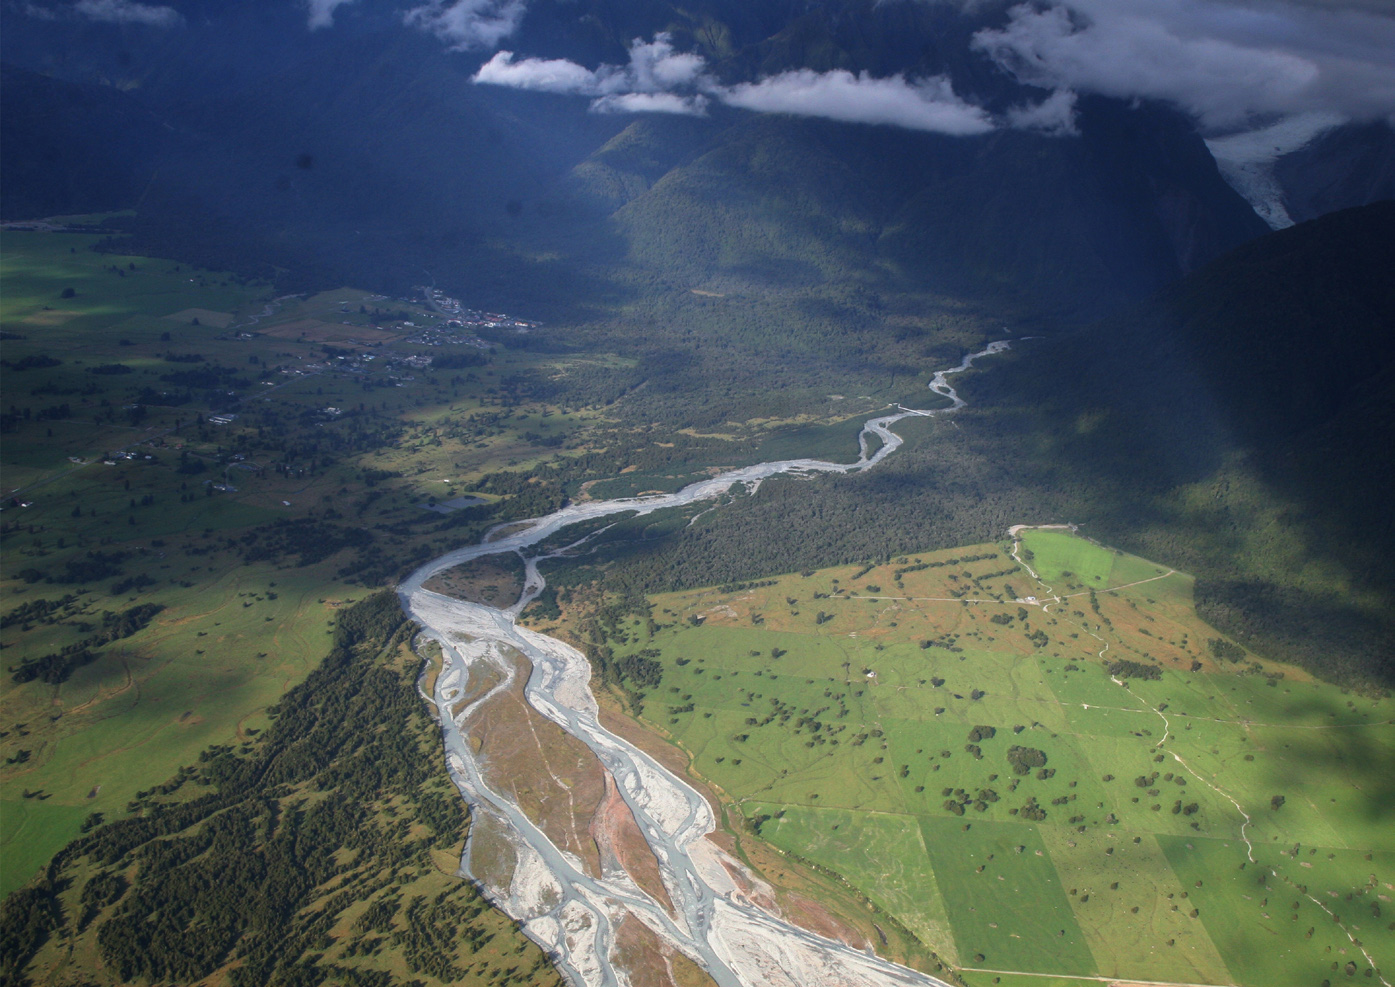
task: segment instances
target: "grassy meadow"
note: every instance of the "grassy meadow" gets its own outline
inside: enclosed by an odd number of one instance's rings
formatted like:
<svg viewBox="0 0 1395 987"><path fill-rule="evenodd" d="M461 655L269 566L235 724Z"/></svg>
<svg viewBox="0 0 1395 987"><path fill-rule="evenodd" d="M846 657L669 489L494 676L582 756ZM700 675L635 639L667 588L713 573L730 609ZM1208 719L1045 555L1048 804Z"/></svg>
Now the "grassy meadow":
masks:
<svg viewBox="0 0 1395 987"><path fill-rule="evenodd" d="M649 657L661 665L660 685L643 691L643 718L690 756L693 771L725 792L762 837L787 853L836 871L941 955L958 964L970 985L1076 983L1075 978L1272 987L1314 987L1394 969L1395 820L1395 705L1389 698L1349 694L1228 642L1194 615L1191 578L1061 530L1026 530L1017 551L1040 580L1015 561L1007 541L652 598L654 625L628 621L610 641L617 656Z"/></svg>

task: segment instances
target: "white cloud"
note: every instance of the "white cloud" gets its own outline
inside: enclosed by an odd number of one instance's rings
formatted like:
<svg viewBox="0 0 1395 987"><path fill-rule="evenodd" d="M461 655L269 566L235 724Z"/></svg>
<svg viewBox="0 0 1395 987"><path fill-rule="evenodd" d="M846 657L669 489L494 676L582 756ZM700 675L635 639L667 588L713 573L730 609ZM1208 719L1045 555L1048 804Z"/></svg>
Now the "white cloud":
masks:
<svg viewBox="0 0 1395 987"><path fill-rule="evenodd" d="M1353 119L1395 118L1395 13L1273 0L1051 0L1050 5L1022 3L1010 9L1004 26L978 31L971 44L1021 81L1051 92L1039 101L1013 107L997 118L955 93L947 77L916 78L798 69L731 86L718 85L701 55L676 51L668 34L631 42L628 63L587 68L567 60L517 59L509 52L498 53L479 70L476 82L592 97L594 111L701 113L712 100L747 109L901 127L955 135L980 134L1004 126L1061 136L1075 133L1075 93L1166 100L1193 115L1210 135L1246 130L1301 113L1321 112ZM410 14L414 23L440 31L446 16L480 18L493 11L493 31L511 31L522 15L523 0L433 0ZM448 36L460 46L463 33L453 27ZM642 94L681 97L641 99L623 98Z"/></svg>
<svg viewBox="0 0 1395 987"><path fill-rule="evenodd" d="M706 63L700 55L675 51L670 36L661 32L651 41L633 40L627 65L602 65L593 70L564 59L518 59L509 51L497 52L473 77L477 83L592 97L591 111L607 113L657 112L702 115L713 99L744 109L895 126L958 135L985 133L995 127L987 112L956 97L946 77L910 81L900 75L880 79L839 70L825 73L798 70L731 87L721 86L708 75ZM1060 122L1045 123L1046 115L1068 113L1071 107L1054 105L1039 113L1043 122L1032 125L1038 129L1060 128Z"/></svg>
<svg viewBox="0 0 1395 987"><path fill-rule="evenodd" d="M588 69L573 62L494 56L476 78L478 82L613 98L593 110L695 112L714 99L754 109L961 134L981 133L995 126L1019 127L1049 134L1074 134L1073 92L1165 100L1191 113L1211 135L1263 126L1293 114L1334 112L1346 119L1395 119L1395 0L1031 0L1008 9L1005 25L977 32L971 44L1022 81L1052 91L1041 102L1015 107L996 119L954 93L945 79L796 70L723 89L712 80L701 54L676 52L667 34L631 44L628 63ZM529 0L408 0L403 20L460 50L495 48L521 26ZM171 23L180 16L171 8L130 0L80 0L64 9L97 19ZM332 25L336 9L355 0L296 0L306 8L311 29ZM1006 7L1004 0L927 0L956 5L975 15ZM680 94L684 99L618 99L628 94Z"/></svg>
<svg viewBox="0 0 1395 987"><path fill-rule="evenodd" d="M171 7L141 3L136 0L78 0L73 9L79 16L96 21L114 23L130 23L161 27L170 27L182 21L181 15Z"/></svg>
<svg viewBox="0 0 1395 987"><path fill-rule="evenodd" d="M404 16L405 23L430 32L457 50L493 47L516 31L526 12L526 0L429 0L408 10Z"/></svg>
<svg viewBox="0 0 1395 987"><path fill-rule="evenodd" d="M1011 128L1038 132L1049 136L1073 136L1078 134L1075 111L1077 94L1070 90L1058 90L1039 103L1014 107L1006 113L1006 122Z"/></svg>
<svg viewBox="0 0 1395 987"><path fill-rule="evenodd" d="M1143 97L1168 101L1186 110L1212 131L1241 128L1255 121L1311 111L1336 112L1350 118L1395 117L1395 15L1366 10L1311 6L1276 0L1059 0L1049 8L1022 4L1013 8L1004 28L979 31L972 44L1025 83L1050 88L1092 92L1123 98Z"/></svg>
<svg viewBox="0 0 1395 987"><path fill-rule="evenodd" d="M911 81L900 75L883 78L837 70L821 73L806 69L785 72L751 83L742 83L720 93L727 104L757 111L783 113L870 124L887 124L906 128L961 136L984 133L994 129L994 123L983 109L959 99L945 76Z"/></svg>
<svg viewBox="0 0 1395 987"><path fill-rule="evenodd" d="M670 35L666 33L655 34L654 40L646 43L637 38L631 43L628 75L635 91L647 93L669 91L683 87L702 85L705 81L706 62L700 54L675 52Z"/></svg>
<svg viewBox="0 0 1395 987"><path fill-rule="evenodd" d="M496 53L478 71L472 81L476 83L561 94L575 94L594 95L600 92L598 73L569 60L532 58L515 61L513 52L504 50Z"/></svg>
<svg viewBox="0 0 1395 987"><path fill-rule="evenodd" d="M334 13L337 8L353 1L354 0L305 0L308 27L312 30L331 27L334 20Z"/></svg>
<svg viewBox="0 0 1395 987"><path fill-rule="evenodd" d="M591 102L590 110L599 113L624 113L655 112L688 115L705 115L709 99L701 94L683 94L663 92L650 93L644 92L605 95Z"/></svg>
<svg viewBox="0 0 1395 987"><path fill-rule="evenodd" d="M515 59L514 52L500 51L485 63L473 78L473 82L538 91L593 97L591 111L606 113L656 112L702 115L709 100L698 90L715 88L705 73L706 63L700 55L675 52L669 35L660 32L651 42L636 39L631 43L629 64L622 66L604 64L593 70L566 59Z"/></svg>

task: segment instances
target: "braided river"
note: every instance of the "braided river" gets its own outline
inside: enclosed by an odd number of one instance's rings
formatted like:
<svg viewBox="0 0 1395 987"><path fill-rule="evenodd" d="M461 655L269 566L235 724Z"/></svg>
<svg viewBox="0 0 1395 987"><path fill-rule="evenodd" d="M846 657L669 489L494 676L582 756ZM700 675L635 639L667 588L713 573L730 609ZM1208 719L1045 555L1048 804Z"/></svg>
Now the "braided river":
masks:
<svg viewBox="0 0 1395 987"><path fill-rule="evenodd" d="M480 544L455 550L422 566L398 586L402 606L422 627L422 637L440 644L442 666L428 697L441 726L448 771L472 813L472 835L483 823L502 835L515 857L503 881L478 874L473 859L474 835L467 844L460 868L547 953L565 978L577 987L622 987L631 981L616 948L617 926L630 915L662 943L696 963L721 987L898 987L902 985L945 985L943 981L801 927L743 889L762 882L710 838L717 824L710 803L694 788L635 745L603 726L590 684L591 668L583 653L561 641L518 625L518 614L546 588L539 564L554 555L537 547L570 526L609 517L634 517L710 501L718 508L733 489L753 492L764 479L780 475L848 474L874 468L904 444L891 427L905 418L947 415L966 406L947 378L1010 346L1000 340L934 376L928 388L952 402L935 411L904 409L868 420L859 436L859 459L847 465L804 458L763 463L726 472L670 493L573 504L545 517L507 524L490 532ZM490 775L470 736L479 711L518 686L519 655L532 666L521 692L532 709L584 744L610 778L656 859L668 902L643 889L644 881L610 859L596 876L575 853L559 845ZM526 578L521 598L506 610L465 602L424 588L431 576L480 557L515 552L525 561Z"/></svg>

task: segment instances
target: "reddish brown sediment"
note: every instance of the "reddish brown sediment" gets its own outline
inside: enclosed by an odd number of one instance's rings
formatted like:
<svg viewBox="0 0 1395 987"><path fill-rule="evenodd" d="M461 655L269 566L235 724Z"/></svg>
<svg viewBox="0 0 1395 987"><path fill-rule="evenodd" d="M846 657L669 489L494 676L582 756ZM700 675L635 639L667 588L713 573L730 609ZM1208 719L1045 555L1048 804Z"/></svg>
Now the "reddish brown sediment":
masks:
<svg viewBox="0 0 1395 987"><path fill-rule="evenodd" d="M731 857L721 863L741 895L808 930L861 950L872 944L874 932L870 922L860 925L849 921L836 910L788 887L792 883L821 885L825 883L801 864L788 858L758 838L748 835L738 838L728 827L720 826L707 838ZM681 747L665 741L651 729L614 709L602 698L600 718L603 725L625 740L644 750L677 776L686 780L710 805L717 820L728 818L718 794L707 780L693 775L689 756ZM756 869L754 874L742 861L747 860Z"/></svg>
<svg viewBox="0 0 1395 987"><path fill-rule="evenodd" d="M604 797L591 823L590 832L598 847L601 859L607 866L615 866L626 871L637 884L660 904L671 915L675 914L673 904L663 883L657 860L609 772L603 772L605 789Z"/></svg>

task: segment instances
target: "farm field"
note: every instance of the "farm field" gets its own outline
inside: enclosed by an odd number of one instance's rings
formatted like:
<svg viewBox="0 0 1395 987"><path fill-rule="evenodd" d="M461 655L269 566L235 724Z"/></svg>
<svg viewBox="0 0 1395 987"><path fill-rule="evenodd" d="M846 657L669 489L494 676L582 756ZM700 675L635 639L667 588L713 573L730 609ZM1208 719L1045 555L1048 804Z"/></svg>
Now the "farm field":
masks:
<svg viewBox="0 0 1395 987"><path fill-rule="evenodd" d="M650 726L689 755L693 773L724 791L759 835L786 853L836 871L940 955L955 960L970 985L1077 983L1072 978L1282 987L1385 978L1395 969L1395 782L1395 706L1389 698L1351 694L1248 652L1195 617L1190 576L1106 548L1066 530L1025 530L1019 543L988 544L651 598L653 621L626 620L606 636L625 690Z"/></svg>

